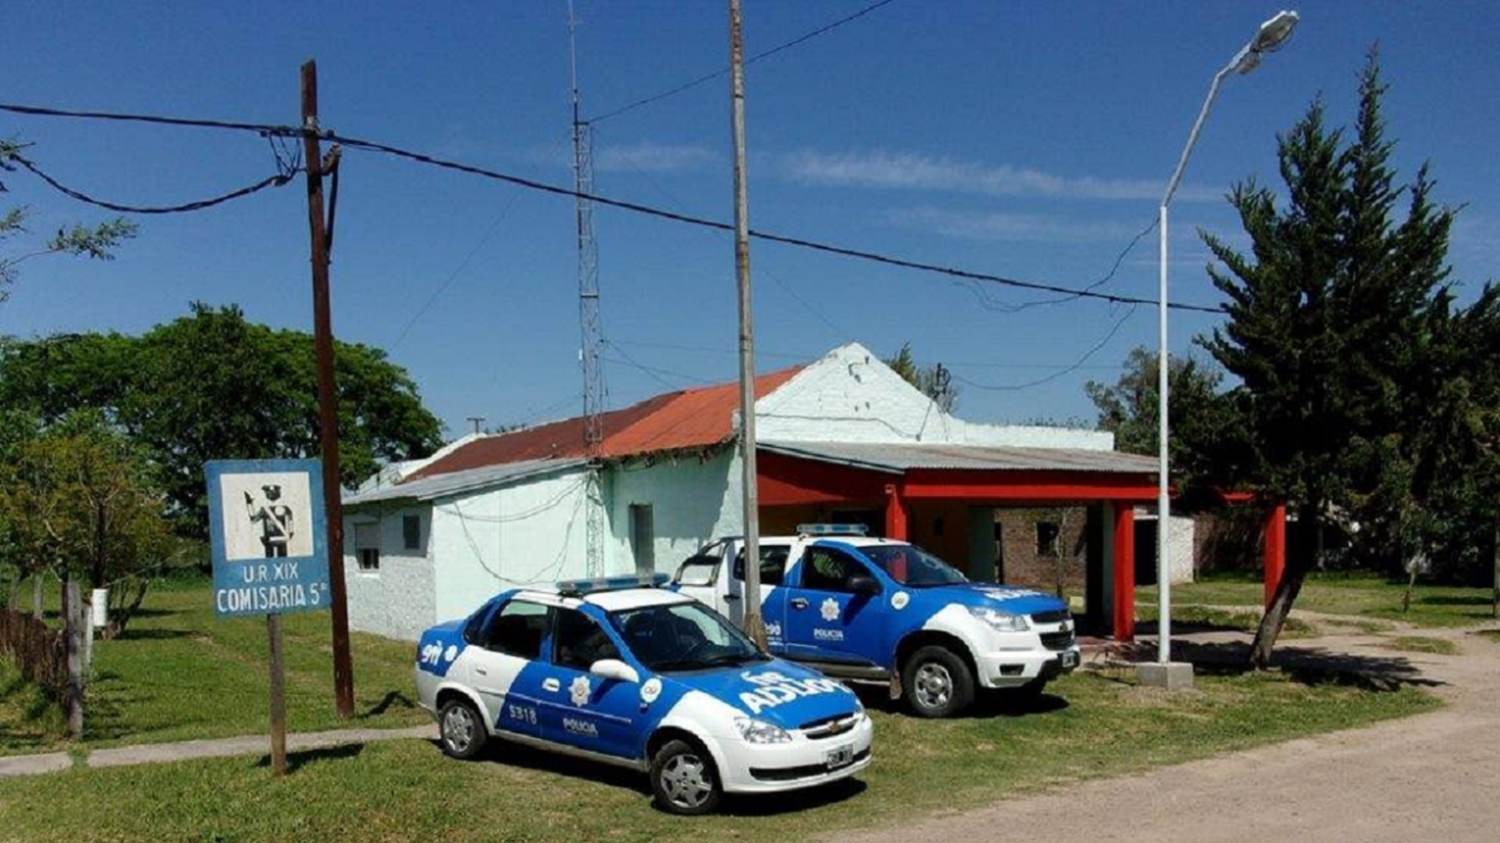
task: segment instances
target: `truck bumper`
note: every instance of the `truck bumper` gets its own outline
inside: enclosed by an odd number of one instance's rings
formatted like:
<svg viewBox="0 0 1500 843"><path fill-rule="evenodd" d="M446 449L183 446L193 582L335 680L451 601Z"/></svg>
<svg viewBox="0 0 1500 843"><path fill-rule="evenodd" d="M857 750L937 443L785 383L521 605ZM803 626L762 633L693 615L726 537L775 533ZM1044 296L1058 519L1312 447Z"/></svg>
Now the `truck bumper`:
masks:
<svg viewBox="0 0 1500 843"><path fill-rule="evenodd" d="M976 658L977 680L982 687L993 689L1017 688L1039 679L1047 681L1075 670L1081 661L1081 651L1076 644L1064 650L1056 651L1042 649L1023 651L1000 651L979 654Z"/></svg>

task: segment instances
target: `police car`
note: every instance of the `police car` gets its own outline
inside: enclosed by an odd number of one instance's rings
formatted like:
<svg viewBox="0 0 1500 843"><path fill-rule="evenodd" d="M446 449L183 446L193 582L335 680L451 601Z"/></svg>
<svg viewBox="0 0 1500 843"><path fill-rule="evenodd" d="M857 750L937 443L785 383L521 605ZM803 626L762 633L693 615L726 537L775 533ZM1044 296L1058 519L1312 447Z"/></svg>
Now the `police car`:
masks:
<svg viewBox="0 0 1500 843"><path fill-rule="evenodd" d="M970 581L944 561L906 542L866 537L860 525L799 525L797 537L763 537L759 543L762 608L771 654L814 666L824 674L848 679L896 683L917 715L940 718L958 713L974 700L977 688L1008 689L1011 694L1037 695L1049 680L1075 669L1081 660L1072 618L1064 600L1039 592ZM744 542L736 537L716 541L682 564L673 582L679 590L736 619L743 612Z"/></svg>
<svg viewBox="0 0 1500 843"><path fill-rule="evenodd" d="M419 640L415 674L420 704L438 717L442 750L454 758L474 759L492 737L648 772L655 797L666 810L684 815L713 812L724 793L768 793L814 786L851 776L871 763L872 725L857 697L841 683L766 654L725 618L689 597L664 588L665 574L645 582L634 577L558 584L555 590L521 589L501 593L465 619L432 627Z"/></svg>

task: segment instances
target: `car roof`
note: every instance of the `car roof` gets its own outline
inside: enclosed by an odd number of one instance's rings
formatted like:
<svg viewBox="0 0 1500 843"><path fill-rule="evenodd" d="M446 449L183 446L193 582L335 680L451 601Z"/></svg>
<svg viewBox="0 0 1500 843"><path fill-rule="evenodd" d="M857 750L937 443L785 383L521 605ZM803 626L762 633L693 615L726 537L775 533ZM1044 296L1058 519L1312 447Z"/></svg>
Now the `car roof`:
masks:
<svg viewBox="0 0 1500 843"><path fill-rule="evenodd" d="M667 605L694 602L692 598L677 592L656 588L632 588L591 593L583 597L583 601L609 612L661 605Z"/></svg>

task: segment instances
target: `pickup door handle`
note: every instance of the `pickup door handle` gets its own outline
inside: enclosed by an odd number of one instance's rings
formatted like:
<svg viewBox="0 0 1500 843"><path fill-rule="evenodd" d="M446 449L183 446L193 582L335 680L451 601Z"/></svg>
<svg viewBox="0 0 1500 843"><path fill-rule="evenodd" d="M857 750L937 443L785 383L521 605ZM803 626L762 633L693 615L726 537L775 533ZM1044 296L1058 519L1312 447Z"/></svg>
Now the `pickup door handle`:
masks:
<svg viewBox="0 0 1500 843"><path fill-rule="evenodd" d="M805 609L808 605L807 599L798 597L800 598L793 598L790 602L793 608L798 609Z"/></svg>
<svg viewBox="0 0 1500 843"><path fill-rule="evenodd" d="M548 678L543 681L542 686L543 689L550 692L556 692L560 690L560 683L558 679L554 678Z"/></svg>
<svg viewBox="0 0 1500 843"><path fill-rule="evenodd" d="M488 674L487 670L481 667L475 667L475 672L480 675L487 676Z"/></svg>
<svg viewBox="0 0 1500 843"><path fill-rule="evenodd" d="M739 595L731 594L726 594L723 596L726 601L738 601L741 599Z"/></svg>

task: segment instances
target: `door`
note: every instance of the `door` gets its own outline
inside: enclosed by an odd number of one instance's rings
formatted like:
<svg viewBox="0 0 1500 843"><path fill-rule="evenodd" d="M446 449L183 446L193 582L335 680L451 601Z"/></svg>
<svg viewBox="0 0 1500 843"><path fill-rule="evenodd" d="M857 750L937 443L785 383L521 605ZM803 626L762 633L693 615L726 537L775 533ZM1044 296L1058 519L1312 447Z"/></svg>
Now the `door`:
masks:
<svg viewBox="0 0 1500 843"><path fill-rule="evenodd" d="M641 704L641 689L638 683L604 678L590 673L589 669L595 662L605 659L622 659L618 647L596 620L578 610L556 608L551 656L542 671L542 692L539 704L541 735L546 740L616 757L630 757L635 755Z"/></svg>
<svg viewBox="0 0 1500 843"><path fill-rule="evenodd" d="M767 630L768 647L773 654L782 654L785 650L784 627L784 602L781 591L786 569L790 546L786 544L763 544L759 545L762 618ZM743 544L737 542L734 563L725 596L729 611L724 613L737 628L743 628L745 560Z"/></svg>
<svg viewBox="0 0 1500 843"><path fill-rule="evenodd" d="M837 547L814 544L807 547L797 568L797 583L779 590L784 593L786 655L796 659L884 666L888 660L884 640L885 603L881 594L867 595L855 594L852 585L854 577L868 577L879 583L880 579L864 561Z"/></svg>
<svg viewBox="0 0 1500 843"><path fill-rule="evenodd" d="M496 729L528 736L539 735L539 704L542 677L537 668L551 621L551 609L544 605L514 598L498 608L480 631L475 651L469 660L468 683L480 696Z"/></svg>
<svg viewBox="0 0 1500 843"><path fill-rule="evenodd" d="M725 547L730 542L720 541L703 548L699 552L682 563L673 579L678 591L699 601L728 617L731 596L737 600L739 595L729 593L730 575L724 567Z"/></svg>

